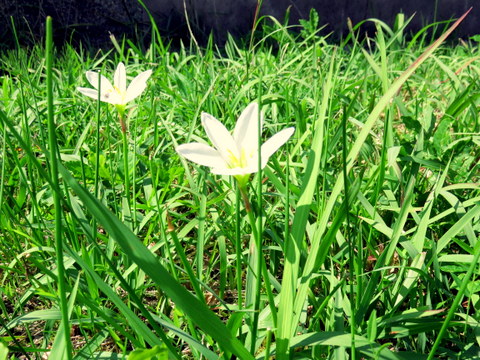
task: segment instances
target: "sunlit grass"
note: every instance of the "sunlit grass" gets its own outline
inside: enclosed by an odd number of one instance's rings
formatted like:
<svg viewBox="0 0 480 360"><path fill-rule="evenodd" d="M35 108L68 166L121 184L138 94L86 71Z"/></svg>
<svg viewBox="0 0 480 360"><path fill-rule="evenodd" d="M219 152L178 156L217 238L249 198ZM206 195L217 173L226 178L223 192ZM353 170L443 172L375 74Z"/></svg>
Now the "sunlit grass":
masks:
<svg viewBox="0 0 480 360"><path fill-rule="evenodd" d="M432 42L426 31L407 38L408 25L400 16L395 29L377 21L376 37L359 40L359 28L339 43L318 35L314 15L299 34L270 19L247 43L230 39L221 51L213 46L169 49L156 37L146 53L115 39L110 52L90 52L68 46L54 50L52 71L48 73L44 46L12 50L1 55L0 114L0 295L0 360L3 343L9 347L9 356L39 359L49 350L54 358L66 358L68 337L57 336L62 316L68 316L74 359L125 358L135 350L154 349L142 357L161 356L165 345L168 358L217 359L243 358L316 359L376 358L390 359L434 357L469 359L477 355L480 348L478 265L480 224L480 148L478 43L465 40L440 45L433 54L426 49ZM247 184L247 193L243 198L233 177L214 175L207 168L187 162L174 151L179 144L206 141L200 120L202 111L213 115L232 130L241 111L252 101L260 103L265 117L263 141L286 127L295 127L294 135ZM90 69L111 75L119 62L125 62L129 81L142 72L152 70L146 91L128 108L128 132L120 125L114 106L85 98L76 88L88 86L84 73ZM50 152L47 110L53 111L58 152L54 157ZM62 239L65 289L59 293L57 239ZM58 164L59 182L53 181L52 163ZM67 307L60 307L62 294L66 296ZM53 87L49 98L47 76Z"/></svg>

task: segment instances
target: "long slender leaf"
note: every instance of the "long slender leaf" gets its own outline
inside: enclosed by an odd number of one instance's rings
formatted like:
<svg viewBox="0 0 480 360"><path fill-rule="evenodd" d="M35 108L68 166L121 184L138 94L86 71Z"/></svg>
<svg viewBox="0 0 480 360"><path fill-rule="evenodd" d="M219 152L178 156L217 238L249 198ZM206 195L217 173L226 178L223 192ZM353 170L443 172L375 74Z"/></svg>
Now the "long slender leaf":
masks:
<svg viewBox="0 0 480 360"><path fill-rule="evenodd" d="M201 328L218 342L220 346L243 359L253 359L252 355L247 351L237 339L232 337L225 325L201 302L190 293L171 276L156 257L146 248L130 229L126 226L103 205L79 184L62 165L59 169L64 180L82 201L89 211L117 243L128 257L153 279L158 286Z"/></svg>

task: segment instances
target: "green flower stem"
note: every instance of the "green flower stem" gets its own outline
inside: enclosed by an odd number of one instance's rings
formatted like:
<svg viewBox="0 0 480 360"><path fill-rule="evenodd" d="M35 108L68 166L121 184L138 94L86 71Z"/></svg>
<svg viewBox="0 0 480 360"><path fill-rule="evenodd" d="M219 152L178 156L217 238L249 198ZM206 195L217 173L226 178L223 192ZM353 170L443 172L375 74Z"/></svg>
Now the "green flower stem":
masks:
<svg viewBox="0 0 480 360"><path fill-rule="evenodd" d="M100 197L100 191L99 187L100 177L100 154L101 150L100 145L100 121L101 99L101 91L98 91L97 108L96 138L95 153L95 163L94 186L94 193L96 198L99 199ZM92 235L94 238L98 235L96 231L97 227L96 220L92 218L92 225L91 227L92 231ZM98 78L98 89L101 89L101 75ZM84 179L84 183L87 183L86 179ZM85 173L82 168L82 172L84 175ZM82 167L83 167L83 162L81 162Z"/></svg>
<svg viewBox="0 0 480 360"><path fill-rule="evenodd" d="M100 150L101 152L100 143L100 122L101 100L101 91L98 91L97 108L96 107L97 115L96 132L95 155L95 163L94 186L94 192L96 197L99 198L100 196L99 190L100 168ZM101 89L101 75L98 78L98 89ZM96 226L93 226L92 229L96 229ZM83 183L86 183L85 179Z"/></svg>
<svg viewBox="0 0 480 360"><path fill-rule="evenodd" d="M241 188L237 187L236 194L236 202L235 215L236 219L235 224L235 236L236 266L236 276L238 299L238 308L240 311L243 307L242 294L242 262L243 258L242 251L242 243L240 225L240 189Z"/></svg>
<svg viewBox="0 0 480 360"><path fill-rule="evenodd" d="M121 128L122 135L123 134L127 134L127 130L125 114L125 106L117 105L116 107L119 114L119 121Z"/></svg>
<svg viewBox="0 0 480 360"><path fill-rule="evenodd" d="M276 310L267 267L265 261L263 260L262 243L262 237L258 230L253 210L249 200L247 190L245 186L240 186L239 182L239 190L242 197L252 230L252 234L254 239L253 246L250 250L250 255L253 260L251 264L255 271L254 276L256 277L255 286L254 310L253 317L251 337L251 353L254 354L258 330L258 326L260 311L261 280L260 274L262 273L265 283L265 287L273 320L274 326L276 326Z"/></svg>
<svg viewBox="0 0 480 360"><path fill-rule="evenodd" d="M119 119L121 127L122 140L123 146L123 152L124 174L124 180L125 198L126 196L129 212L131 207L130 198L130 181L128 167L129 162L128 155L129 157L128 148L128 135L125 120L125 114L119 111Z"/></svg>
<svg viewBox="0 0 480 360"><path fill-rule="evenodd" d="M126 207L122 211L123 220L126 225L132 230L134 230L135 225L132 221L132 203L130 195L130 176L128 167L129 163L128 134L126 123L125 111L125 107L117 106L118 113L121 130L123 149L124 185L124 197L125 195L124 203L122 200L122 207L126 202ZM130 286L135 289L138 284L136 283L138 271L133 271L129 276ZM124 255L125 269L129 268L132 264L128 256Z"/></svg>
<svg viewBox="0 0 480 360"><path fill-rule="evenodd" d="M247 306L251 305L251 301L252 299L248 291L255 289L253 301L253 316L251 332L251 346L250 350L251 354L255 354L255 348L257 336L258 328L259 311L260 305L261 279L260 275L262 267L262 242L259 236L254 214L248 197L246 186L240 186L239 182L240 193L241 193L247 215L252 229L253 241L250 242L249 255L249 262L250 271L254 272L252 276L247 273L247 285L246 304ZM250 275L254 278L252 287L248 286L250 282L249 279Z"/></svg>
<svg viewBox="0 0 480 360"><path fill-rule="evenodd" d="M62 322L66 345L66 353L67 359L72 359L72 345L70 337L70 332L68 306L66 295L66 289L64 261L63 253L62 220L62 211L60 195L55 189L59 189L58 152L54 118L53 91L53 76L52 72L53 60L53 35L52 18L47 16L46 23L46 61L47 83L47 110L48 130L50 161L50 172L53 190L55 221L55 239L56 261L58 276L58 293L62 318Z"/></svg>
<svg viewBox="0 0 480 360"><path fill-rule="evenodd" d="M136 193L137 195L136 184L137 184L136 179L137 174L136 173L136 166L137 162L136 153L135 149L137 149L137 140L138 140L136 136L133 137L133 141L132 164L133 162L132 171L132 180L133 178L132 187L132 194L133 194L131 206L132 208L132 216L133 228L137 227L138 226L137 217L137 210ZM134 134L137 134L137 122L134 122Z"/></svg>

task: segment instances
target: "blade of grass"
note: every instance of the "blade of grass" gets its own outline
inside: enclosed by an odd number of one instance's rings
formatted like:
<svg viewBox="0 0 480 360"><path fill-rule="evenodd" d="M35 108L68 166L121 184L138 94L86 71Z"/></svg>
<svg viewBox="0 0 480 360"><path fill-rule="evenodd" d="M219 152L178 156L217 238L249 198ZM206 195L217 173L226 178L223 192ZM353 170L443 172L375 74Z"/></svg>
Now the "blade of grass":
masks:
<svg viewBox="0 0 480 360"><path fill-rule="evenodd" d="M50 162L50 175L52 180L55 214L55 244L58 274L58 293L62 315L62 322L65 341L65 355L68 360L72 359L72 354L73 350L70 335L70 330L68 309L68 305L66 297L66 277L64 265L63 251L62 222L62 210L60 198L61 194L54 190L59 188L58 157L58 151L56 135L56 128L54 118L53 91L53 76L52 72L53 60L53 33L52 18L47 16L46 23L46 61L47 83L47 111L49 140Z"/></svg>
<svg viewBox="0 0 480 360"><path fill-rule="evenodd" d="M292 348L296 348L306 346L311 346L315 344L326 346L340 346L351 347L351 335L349 334L338 332L320 332L318 333L311 333L305 334L292 338ZM425 359L425 357L420 355L415 355L411 353L400 357L400 355L391 351L387 347L378 345L361 336L355 336L355 341L357 344L357 350L361 353L371 358L382 360L416 359Z"/></svg>
<svg viewBox="0 0 480 360"><path fill-rule="evenodd" d="M65 342L65 333L64 335L65 327L61 322L59 328L59 329L55 337L49 357L54 359L59 358L64 358L67 350L67 345ZM69 320L72 313L78 291L80 279L79 275L70 293L68 304L69 310L68 308ZM62 317L62 321L64 321L63 316ZM70 337L70 334L67 335Z"/></svg>
<svg viewBox="0 0 480 360"><path fill-rule="evenodd" d="M320 161L323 149L324 135L324 124L328 107L334 72L335 56L333 56L331 61L328 75L323 92L323 97L318 118L316 121L314 136L311 147L309 159L303 180L303 186L301 195L296 205L296 210L289 239L285 239L285 266L282 281L282 289L280 293L280 300L278 314L278 328L276 336L277 342L277 353L280 360L287 359L289 350L288 344L298 318L294 312L295 293L297 288L298 277L301 253L304 239L305 229L313 200L312 200L317 184L317 178L319 173Z"/></svg>
<svg viewBox="0 0 480 360"><path fill-rule="evenodd" d="M124 253L146 273L175 303L181 309L207 334L213 337L221 347L243 359L253 359L253 357L237 339L232 337L229 331L216 315L175 280L167 271L159 261L142 243L129 228L116 217L101 203L80 185L64 167L60 166L59 170L64 180L82 201L89 211L106 230L122 249Z"/></svg>

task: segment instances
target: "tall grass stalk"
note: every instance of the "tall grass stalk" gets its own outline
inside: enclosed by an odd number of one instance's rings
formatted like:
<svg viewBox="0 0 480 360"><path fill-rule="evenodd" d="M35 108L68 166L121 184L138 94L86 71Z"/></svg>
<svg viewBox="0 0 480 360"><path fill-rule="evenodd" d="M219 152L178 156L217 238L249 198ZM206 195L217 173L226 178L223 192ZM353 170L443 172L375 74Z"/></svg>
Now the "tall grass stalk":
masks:
<svg viewBox="0 0 480 360"><path fill-rule="evenodd" d="M52 69L53 65L53 33L52 18L47 16L46 23L46 44L45 49L47 89L47 109L48 131L50 162L49 163L54 205L55 221L54 231L58 284L58 296L62 318L60 334L64 335L65 346L62 357L64 356L68 359L72 359L72 345L70 337L70 326L69 313L67 299L66 276L64 264L63 236L62 221L63 220L60 194L56 191L59 187L58 155L59 151L57 146L56 127L54 118L53 79Z"/></svg>

